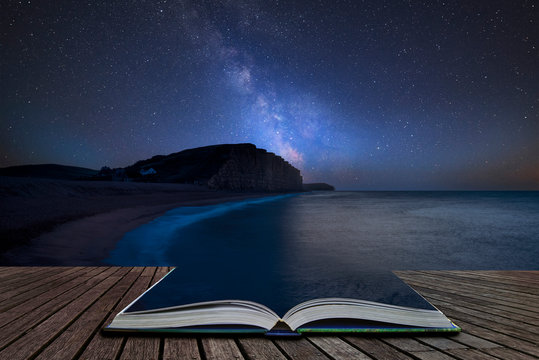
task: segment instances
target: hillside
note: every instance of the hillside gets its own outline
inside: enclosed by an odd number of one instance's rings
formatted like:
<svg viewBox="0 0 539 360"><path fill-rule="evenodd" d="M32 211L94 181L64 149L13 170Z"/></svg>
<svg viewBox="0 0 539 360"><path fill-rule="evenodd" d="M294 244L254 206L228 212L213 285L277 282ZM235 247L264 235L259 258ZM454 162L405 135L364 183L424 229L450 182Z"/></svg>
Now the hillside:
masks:
<svg viewBox="0 0 539 360"><path fill-rule="evenodd" d="M99 171L81 167L69 166L54 164L40 164L38 165L31 165L13 166L4 168L0 168L0 176L21 177L42 178L64 180L73 180L95 176Z"/></svg>
<svg viewBox="0 0 539 360"><path fill-rule="evenodd" d="M302 178L299 170L295 168L279 156L265 150L256 148L254 144L224 144L190 149L168 155L158 155L146 160L139 161L134 164L123 169L114 169L114 176L123 176L136 181L181 183L203 185L207 186L211 189L242 191L266 191L270 192L289 191L302 191Z"/></svg>

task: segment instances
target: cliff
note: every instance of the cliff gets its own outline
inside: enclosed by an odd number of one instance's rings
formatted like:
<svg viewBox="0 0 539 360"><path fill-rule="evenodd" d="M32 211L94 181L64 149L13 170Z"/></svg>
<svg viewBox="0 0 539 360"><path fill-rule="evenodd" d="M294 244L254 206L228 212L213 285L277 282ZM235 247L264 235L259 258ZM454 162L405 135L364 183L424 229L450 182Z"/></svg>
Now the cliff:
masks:
<svg viewBox="0 0 539 360"><path fill-rule="evenodd" d="M303 190L306 191L333 191L335 190L334 186L330 185L326 183L309 183L307 184L303 184Z"/></svg>
<svg viewBox="0 0 539 360"><path fill-rule="evenodd" d="M265 191L270 192L293 191L302 191L303 187L300 171L278 156L263 149L258 149L254 144L224 144L185 150L165 156L161 155L155 156L150 159L140 161L124 169L125 176L136 181L187 183L192 184L205 185L212 189L219 189L239 191Z"/></svg>

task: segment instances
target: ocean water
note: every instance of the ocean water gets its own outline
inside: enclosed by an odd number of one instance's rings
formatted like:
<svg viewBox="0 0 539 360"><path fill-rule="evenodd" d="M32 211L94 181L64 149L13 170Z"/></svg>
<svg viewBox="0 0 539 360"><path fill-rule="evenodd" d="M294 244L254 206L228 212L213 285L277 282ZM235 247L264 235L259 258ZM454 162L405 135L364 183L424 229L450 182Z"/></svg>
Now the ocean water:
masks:
<svg viewBox="0 0 539 360"><path fill-rule="evenodd" d="M156 287L149 299L149 308L222 299L250 300L266 305L281 315L293 306L309 299L329 297L355 298L397 305L426 308L430 306L394 275L391 270L426 269L539 269L539 193L471 192L325 192L279 196L201 207L186 207L173 210L161 217L126 234L105 262L117 265L167 265L176 267L166 286Z"/></svg>
<svg viewBox="0 0 539 360"><path fill-rule="evenodd" d="M204 269L214 274L222 269L232 273L245 273L246 277L260 278L257 269L264 269L268 283L274 278L293 277L292 283L301 288L302 284L312 283L312 278L327 279L346 279L350 273L378 273L390 270L429 269L539 269L539 192L318 192L302 194L284 195L209 206L178 208L126 234L104 263L118 265L168 265L186 269ZM345 286L343 281L331 286Z"/></svg>

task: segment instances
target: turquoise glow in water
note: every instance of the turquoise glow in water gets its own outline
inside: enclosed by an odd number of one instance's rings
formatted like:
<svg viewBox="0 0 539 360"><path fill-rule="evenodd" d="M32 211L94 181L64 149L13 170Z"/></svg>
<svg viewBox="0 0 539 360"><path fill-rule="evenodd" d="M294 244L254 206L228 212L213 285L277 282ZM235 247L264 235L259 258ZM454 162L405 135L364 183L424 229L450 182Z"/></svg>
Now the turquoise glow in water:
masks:
<svg viewBox="0 0 539 360"><path fill-rule="evenodd" d="M170 256L169 250L181 235L181 230L189 225L215 217L222 216L230 212L270 202L288 198L298 194L287 194L218 204L207 206L190 206L177 208L169 211L162 216L125 234L105 262L116 265L129 266L160 265L168 263L175 258Z"/></svg>
<svg viewBox="0 0 539 360"><path fill-rule="evenodd" d="M407 269L539 269L539 192L330 192L266 198L212 206L179 208L125 235L105 263L119 265L165 265L212 269L237 267L237 272L264 267L274 276L315 277L321 268L337 277L350 272Z"/></svg>

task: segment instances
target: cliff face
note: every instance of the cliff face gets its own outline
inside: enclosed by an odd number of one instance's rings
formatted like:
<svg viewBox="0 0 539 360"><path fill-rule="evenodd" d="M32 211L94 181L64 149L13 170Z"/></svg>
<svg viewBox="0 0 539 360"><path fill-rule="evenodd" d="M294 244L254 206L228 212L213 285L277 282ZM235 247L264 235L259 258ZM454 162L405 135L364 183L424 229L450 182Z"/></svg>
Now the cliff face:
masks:
<svg viewBox="0 0 539 360"><path fill-rule="evenodd" d="M303 184L303 190L306 191L333 191L336 189L332 185L324 183L306 183L308 184Z"/></svg>
<svg viewBox="0 0 539 360"><path fill-rule="evenodd" d="M302 178L299 170L295 168L279 156L262 149L257 149L254 145L248 144L241 144L232 148L228 159L214 176L209 179L208 184L209 188L222 189L227 189L243 191L246 190L255 191L259 190L268 191L302 191Z"/></svg>
<svg viewBox="0 0 539 360"><path fill-rule="evenodd" d="M124 169L127 177L139 181L189 183L193 184L206 185L210 188L240 191L266 191L270 192L291 191L302 191L302 178L299 171L279 156L262 149L258 149L252 144L225 144L191 149L165 156L159 155L147 160L140 161Z"/></svg>

